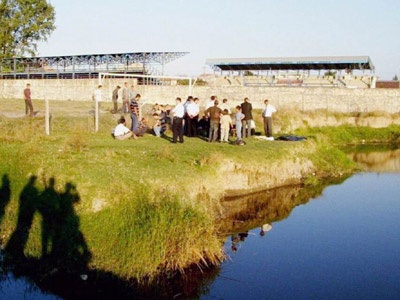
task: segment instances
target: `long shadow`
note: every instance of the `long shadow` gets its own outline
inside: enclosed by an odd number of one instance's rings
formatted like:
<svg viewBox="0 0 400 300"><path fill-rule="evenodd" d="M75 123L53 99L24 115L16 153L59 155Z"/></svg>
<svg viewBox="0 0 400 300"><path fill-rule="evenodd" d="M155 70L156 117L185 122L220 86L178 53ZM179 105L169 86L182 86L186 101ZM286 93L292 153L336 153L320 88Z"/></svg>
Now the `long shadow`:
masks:
<svg viewBox="0 0 400 300"><path fill-rule="evenodd" d="M10 180L7 174L4 174L2 178L2 184L0 190L0 226L5 213L5 209L7 205L10 201L11 197L11 193Z"/></svg>
<svg viewBox="0 0 400 300"><path fill-rule="evenodd" d="M19 199L19 208L16 227L9 240L5 248L6 257L18 260L23 260L25 257L24 253L24 249L28 240L29 236L29 232L31 228L33 222L34 214L36 210L36 206L39 199L39 191L36 187L37 176L31 176L28 182L25 186L21 192Z"/></svg>
<svg viewBox="0 0 400 300"><path fill-rule="evenodd" d="M5 247L4 254L0 249L0 260L4 255L3 278L12 273L13 277L18 278L23 277L28 279L44 292L53 294L66 299L147 299L198 298L202 293L202 289L206 288L218 274L219 268L205 269L200 272L197 267L187 271L187 275L177 274L158 278L155 282L148 283L138 282L134 280L127 280L118 276L111 272L88 267L92 254L80 229L80 220L75 210L75 206L80 202L80 197L76 186L70 182L66 183L62 191L56 191L56 179L52 177L47 181L43 182L44 190L39 190L36 176L31 176L19 195L19 207L16 226ZM26 246L36 213L41 214L41 257L31 257L24 254ZM11 198L10 183L8 176L4 175L1 190L1 207L5 207Z"/></svg>
<svg viewBox="0 0 400 300"><path fill-rule="evenodd" d="M38 200L37 207L37 211L42 215L41 230L41 234L42 258L48 257L52 251L51 246L58 233L57 231L58 223L59 222L58 217L60 214L60 197L59 193L55 189L55 178L51 177L48 182L44 182L45 188L41 194Z"/></svg>

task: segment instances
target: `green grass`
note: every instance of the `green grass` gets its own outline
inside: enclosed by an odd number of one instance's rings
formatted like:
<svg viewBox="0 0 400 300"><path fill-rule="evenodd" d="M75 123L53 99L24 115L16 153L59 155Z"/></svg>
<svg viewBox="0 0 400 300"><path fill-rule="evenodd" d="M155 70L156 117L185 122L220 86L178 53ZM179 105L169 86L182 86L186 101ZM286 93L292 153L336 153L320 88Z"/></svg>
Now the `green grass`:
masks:
<svg viewBox="0 0 400 300"><path fill-rule="evenodd" d="M322 127L318 127L296 130L296 133L300 135L305 135L313 137L319 141L326 140L332 145L341 145L360 144L364 143L369 144L377 143L386 144L393 143L397 144L400 143L400 125L393 125L383 128L374 128L357 126L347 125L342 125L336 127L332 126Z"/></svg>
<svg viewBox="0 0 400 300"><path fill-rule="evenodd" d="M171 144L168 140L147 135L137 140L116 141L109 136L119 116L102 113L99 132L95 133L93 117L90 113L91 102L52 102L51 136L44 135L44 117L26 118L12 118L0 117L1 132L0 137L0 175L7 174L10 178L12 194L0 227L2 239L6 241L14 230L17 220L19 194L32 174L38 177L37 187L41 192L51 177L55 178L57 192L63 192L67 183L75 184L80 200L74 207L73 213L78 219L78 225L92 254L90 267L111 272L127 278L154 278L159 274L183 270L193 264L203 265L219 263L224 257L216 220L221 212L220 198L224 195L226 186L245 175L246 181L244 186L259 187L260 183L271 184L271 176L284 172L290 175L291 166L299 167L312 163L311 174L303 174L302 180L309 184L315 184L319 177L340 176L353 172L358 167L337 147L347 144L356 144L362 141L371 142L399 143L400 127L394 125L382 129L348 126L298 129L295 133L309 137L306 142L268 142L248 138L246 147L215 143L211 144L196 138L186 138L184 144ZM40 257L41 215L36 213L25 253L33 257ZM281 113L274 121L283 128L290 128L290 114ZM17 111L23 111L23 105L19 102L12 105L6 101L1 101L0 109L11 107ZM34 108L43 111L44 103L37 101ZM257 128L261 128L259 112L255 112Z"/></svg>

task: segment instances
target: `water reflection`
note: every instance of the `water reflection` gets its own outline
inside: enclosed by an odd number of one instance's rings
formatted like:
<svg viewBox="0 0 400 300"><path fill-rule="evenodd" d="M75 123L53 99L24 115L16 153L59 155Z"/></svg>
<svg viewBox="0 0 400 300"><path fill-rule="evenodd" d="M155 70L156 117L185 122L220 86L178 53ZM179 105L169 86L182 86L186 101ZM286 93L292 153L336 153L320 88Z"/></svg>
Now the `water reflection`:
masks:
<svg viewBox="0 0 400 300"><path fill-rule="evenodd" d="M306 203L322 194L323 190L328 186L342 183L347 178L343 177L341 178L329 179L321 181L317 186L309 187L305 187L301 185L286 187L282 187L255 193L244 196L225 198L222 204L223 210L222 216L219 222L220 231L222 235L236 234L240 232L245 232L257 227L261 227L265 224L270 224L287 218L295 207Z"/></svg>
<svg viewBox="0 0 400 300"><path fill-rule="evenodd" d="M374 172L383 173L381 172L390 173L396 173L400 172L400 149L389 150L383 151L363 151L362 152L360 148L359 151L349 154L350 157L364 167L367 171Z"/></svg>
<svg viewBox="0 0 400 300"><path fill-rule="evenodd" d="M400 259L398 252L400 245L399 235L400 221L398 217L400 213L399 192L400 154L399 149L369 148L352 149L349 155L370 173L361 173L334 183L323 184L310 190L300 186L273 190L238 198L226 199L224 218L221 222L221 231L227 235L225 248L229 258L222 266L220 274L211 286L209 293L203 295L201 299L376 299L400 299Z"/></svg>
<svg viewBox="0 0 400 300"><path fill-rule="evenodd" d="M270 231L272 228L272 224L270 224L266 223L268 224L264 224L261 226L260 235L261 236L265 236L266 232Z"/></svg>

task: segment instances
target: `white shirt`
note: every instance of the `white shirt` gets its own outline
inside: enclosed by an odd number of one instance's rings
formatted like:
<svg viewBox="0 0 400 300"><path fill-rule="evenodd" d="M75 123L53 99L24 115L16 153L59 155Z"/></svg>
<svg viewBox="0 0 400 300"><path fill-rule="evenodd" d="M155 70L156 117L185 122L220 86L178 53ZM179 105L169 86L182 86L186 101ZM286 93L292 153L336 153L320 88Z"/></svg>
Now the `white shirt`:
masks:
<svg viewBox="0 0 400 300"><path fill-rule="evenodd" d="M124 87L122 90L122 97L123 101L129 101L129 99L130 91L128 87Z"/></svg>
<svg viewBox="0 0 400 300"><path fill-rule="evenodd" d="M193 117L198 115L200 110L199 111L199 107L196 103L192 102L188 104L186 108L186 111L189 116Z"/></svg>
<svg viewBox="0 0 400 300"><path fill-rule="evenodd" d="M95 101L98 102L102 101L102 93L101 88L100 90L99 88L95 90L93 94L93 96Z"/></svg>
<svg viewBox="0 0 400 300"><path fill-rule="evenodd" d="M174 117L183 118L184 114L184 107L182 103L177 103L175 107L172 109L172 113Z"/></svg>
<svg viewBox="0 0 400 300"><path fill-rule="evenodd" d="M214 106L215 100L209 100L206 105L205 107L205 111L206 110L210 107Z"/></svg>
<svg viewBox="0 0 400 300"><path fill-rule="evenodd" d="M123 124L121 123L119 124L115 127L114 132L113 131L115 137L120 136L122 136L130 132L130 130Z"/></svg>
<svg viewBox="0 0 400 300"><path fill-rule="evenodd" d="M222 103L219 107L223 110L227 109L229 114L231 114L231 111L228 104L226 103Z"/></svg>
<svg viewBox="0 0 400 300"><path fill-rule="evenodd" d="M269 104L267 104L263 112L263 117L271 117L273 113L275 113L277 110L276 109L273 105Z"/></svg>

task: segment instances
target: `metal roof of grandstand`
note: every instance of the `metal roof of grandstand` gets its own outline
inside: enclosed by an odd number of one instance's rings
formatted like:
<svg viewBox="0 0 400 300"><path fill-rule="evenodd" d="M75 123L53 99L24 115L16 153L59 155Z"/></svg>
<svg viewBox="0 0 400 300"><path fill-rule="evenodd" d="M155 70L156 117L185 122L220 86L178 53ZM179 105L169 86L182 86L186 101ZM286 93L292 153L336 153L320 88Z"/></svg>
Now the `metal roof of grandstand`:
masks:
<svg viewBox="0 0 400 300"><path fill-rule="evenodd" d="M252 71L259 70L263 71L272 70L343 70L347 69L356 70L374 70L374 67L369 56L325 56L321 57L289 57L267 58L242 58L220 59L207 59L206 64L223 71L245 71L247 70Z"/></svg>
<svg viewBox="0 0 400 300"><path fill-rule="evenodd" d="M162 66L189 53L190 52L131 52L129 53L101 54L67 55L59 56L35 57L19 57L4 59L0 59L0 79L24 78L76 78L75 75L86 77L91 74L97 74L98 72L143 73L148 73L150 64L153 67Z"/></svg>
<svg viewBox="0 0 400 300"><path fill-rule="evenodd" d="M84 63L86 64L95 61L99 63L115 62L117 63L124 62L147 62L168 63L176 59L188 54L190 52L131 52L129 53L101 54L92 54L70 55L54 56L32 57L19 57L7 59L3 59L2 61L7 61L16 60L19 62L23 62L30 63L38 61L42 62L67 61L73 61L73 60L77 63Z"/></svg>

